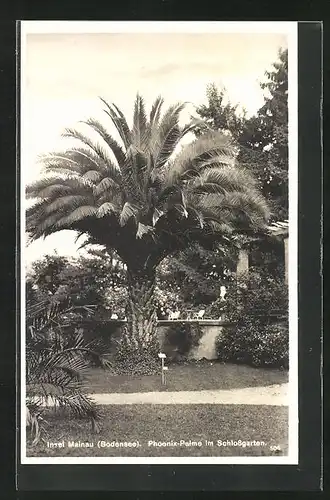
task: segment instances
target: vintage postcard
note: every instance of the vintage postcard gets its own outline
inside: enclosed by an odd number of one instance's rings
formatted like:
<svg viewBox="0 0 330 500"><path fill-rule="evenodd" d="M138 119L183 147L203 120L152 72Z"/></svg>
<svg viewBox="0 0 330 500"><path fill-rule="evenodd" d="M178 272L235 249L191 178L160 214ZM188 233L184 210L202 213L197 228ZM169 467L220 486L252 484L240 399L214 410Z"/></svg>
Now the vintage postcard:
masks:
<svg viewBox="0 0 330 500"><path fill-rule="evenodd" d="M21 417L20 450L21 464L298 464L298 385L297 232L298 202L297 99L297 22L121 22L21 21L20 26L20 83L21 279Z"/></svg>

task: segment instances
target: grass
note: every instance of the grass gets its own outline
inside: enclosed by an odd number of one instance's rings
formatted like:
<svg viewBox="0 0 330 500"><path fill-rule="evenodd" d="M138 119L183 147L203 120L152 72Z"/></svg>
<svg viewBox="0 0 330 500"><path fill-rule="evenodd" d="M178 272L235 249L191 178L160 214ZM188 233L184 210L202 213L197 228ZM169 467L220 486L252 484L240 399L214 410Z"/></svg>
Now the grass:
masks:
<svg viewBox="0 0 330 500"><path fill-rule="evenodd" d="M123 405L100 407L103 415L99 434L93 433L89 422L66 419L51 412L47 418L47 442L64 442L65 446L61 449L49 448L46 442L40 442L36 447L28 447L27 455L31 457L70 457L102 456L106 457L127 456L176 456L181 457L224 456L275 456L287 455L288 429L288 411L287 407L240 405ZM185 446L167 447L147 446L150 440L157 441L202 441L202 447ZM265 446L248 446L244 448L236 446L217 446L217 440L264 441ZM108 442L128 442L138 441L140 447L134 448L98 448L97 444L98 440ZM68 448L67 441L87 441L95 445L90 448ZM271 446L280 446L280 452L272 451ZM214 442L214 446L206 446L205 440Z"/></svg>
<svg viewBox="0 0 330 500"><path fill-rule="evenodd" d="M167 374L167 382L166 386L161 386L161 379L160 375L149 375L137 377L117 375L113 375L112 371L96 368L90 369L87 374L87 378L86 391L90 393L126 393L160 391L182 391L213 390L217 389L226 390L286 383L288 380L288 372L284 370L258 368L254 368L244 365L227 364L216 362L202 362L186 364L170 365Z"/></svg>

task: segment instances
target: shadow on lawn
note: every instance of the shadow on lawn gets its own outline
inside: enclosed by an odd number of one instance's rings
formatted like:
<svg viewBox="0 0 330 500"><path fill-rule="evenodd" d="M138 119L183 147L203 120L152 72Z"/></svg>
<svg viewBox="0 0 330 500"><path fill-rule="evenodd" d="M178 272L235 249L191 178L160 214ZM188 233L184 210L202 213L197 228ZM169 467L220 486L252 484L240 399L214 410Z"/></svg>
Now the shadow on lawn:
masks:
<svg viewBox="0 0 330 500"><path fill-rule="evenodd" d="M126 375L115 375L109 370L104 370L96 368L88 370L87 377L86 392L93 393L127 393L142 392L165 391L178 391L221 390L226 390L280 384L288 382L288 372L285 370L254 368L244 365L228 364L216 362L202 361L200 362L192 362L180 364L171 364L167 373L167 381L166 386L161 386L161 375L132 376Z"/></svg>

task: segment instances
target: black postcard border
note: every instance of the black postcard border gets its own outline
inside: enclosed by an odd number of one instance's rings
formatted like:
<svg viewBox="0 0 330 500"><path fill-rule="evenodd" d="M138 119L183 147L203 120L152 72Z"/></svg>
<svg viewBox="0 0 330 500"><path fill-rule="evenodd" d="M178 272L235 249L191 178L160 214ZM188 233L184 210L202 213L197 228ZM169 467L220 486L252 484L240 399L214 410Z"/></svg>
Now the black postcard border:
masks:
<svg viewBox="0 0 330 500"><path fill-rule="evenodd" d="M321 296L322 292L321 275L321 196L322 174L321 123L320 113L322 85L322 23L304 22L298 26L298 85L299 131L298 140L299 162L299 356L299 466L273 465L89 465L20 465L19 440L17 441L17 486L20 491L52 490L69 491L248 491L300 491L304 490L319 491L321 486L321 361ZM6 37L6 50L16 48L16 27L13 21L5 24L2 36ZM18 218L16 238L18 243L16 265L16 273L19 268L19 196L17 196L16 214ZM15 65L8 64L11 86L16 89ZM19 378L20 358L19 354L20 328L17 328L17 373ZM15 114L13 108L9 111L10 133L15 127ZM19 194L19 168L17 174L17 194ZM17 404L17 422L19 427L20 412ZM19 307L16 308L16 316L19 324ZM10 105L14 98L10 90ZM17 292L21 285L17 278ZM12 230L8 219L8 230ZM19 112L17 119L19 125Z"/></svg>

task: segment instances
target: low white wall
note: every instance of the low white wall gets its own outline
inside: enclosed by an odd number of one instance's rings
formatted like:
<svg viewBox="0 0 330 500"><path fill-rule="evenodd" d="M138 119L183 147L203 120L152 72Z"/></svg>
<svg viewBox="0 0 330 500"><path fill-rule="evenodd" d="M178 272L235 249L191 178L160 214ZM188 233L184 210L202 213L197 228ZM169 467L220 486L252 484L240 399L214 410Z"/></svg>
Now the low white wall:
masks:
<svg viewBox="0 0 330 500"><path fill-rule="evenodd" d="M217 359L216 346L216 339L223 328L222 326L212 326L208 325L203 328L204 333L200 340L199 345L191 350L189 354L189 358L198 360L204 358L210 360Z"/></svg>
<svg viewBox="0 0 330 500"><path fill-rule="evenodd" d="M174 345L165 344L164 341L166 337L166 331L173 326L184 323L191 323L198 324L202 331L202 335L198 346L191 349L190 353L188 355L189 359L199 360L204 358L210 360L216 359L216 338L226 325L228 327L228 322L217 320L209 320L204 320L197 321L185 320L159 320L157 326L157 331L160 343L169 358L170 358L176 355L178 346ZM126 322L122 320L110 320L105 322L111 324L112 338L118 340L121 335L121 328ZM113 333L113 327L115 327L115 331Z"/></svg>
<svg viewBox="0 0 330 500"><path fill-rule="evenodd" d="M209 360L213 360L217 358L216 347L216 339L219 334L228 323L220 320L202 320L193 322L199 325L203 333L198 346L193 348L188 355L189 359L199 360L204 358ZM167 328L172 327L176 324L185 322L192 323L190 320L161 320L158 323L157 331L158 330L160 342L163 343ZM174 352L176 346L172 346Z"/></svg>

